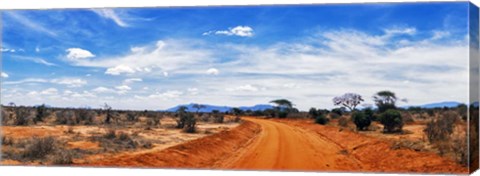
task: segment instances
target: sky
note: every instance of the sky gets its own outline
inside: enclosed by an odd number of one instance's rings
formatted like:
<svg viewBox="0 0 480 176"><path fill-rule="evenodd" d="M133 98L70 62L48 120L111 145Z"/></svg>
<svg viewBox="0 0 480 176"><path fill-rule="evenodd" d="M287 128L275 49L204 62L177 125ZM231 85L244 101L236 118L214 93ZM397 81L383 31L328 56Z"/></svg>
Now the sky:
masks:
<svg viewBox="0 0 480 176"><path fill-rule="evenodd" d="M446 3L399 3L273 6L186 7L91 9L13 10L1 12L2 37L1 48L2 69L1 76L1 104L13 102L18 105L35 105L44 104L60 107L87 107L100 108L105 102L115 109L162 110L181 104L193 103L234 106L249 106L259 104L268 104L271 100L284 98L293 102L298 109L307 111L310 107L333 108L332 98L348 93L357 93L363 96L366 104L373 104L372 96L378 91L387 90L394 91L401 101L399 105L416 105L444 101L468 102L468 51L469 46L468 25L468 2L450 2Z"/></svg>

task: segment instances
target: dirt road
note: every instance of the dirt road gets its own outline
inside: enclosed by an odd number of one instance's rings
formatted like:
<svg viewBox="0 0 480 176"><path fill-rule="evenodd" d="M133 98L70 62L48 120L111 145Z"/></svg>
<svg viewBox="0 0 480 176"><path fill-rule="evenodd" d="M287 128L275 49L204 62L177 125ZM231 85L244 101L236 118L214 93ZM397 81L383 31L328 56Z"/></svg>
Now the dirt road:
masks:
<svg viewBox="0 0 480 176"><path fill-rule="evenodd" d="M424 173L468 173L467 168L461 166L450 160L429 152L418 152L411 149L392 149L392 144L383 140L344 130L334 127L315 124L308 120L293 120L263 119L243 117L245 121L238 127L202 138L197 139L162 150L143 153L133 153L114 156L84 163L76 163L76 165L93 166L137 167L170 168L186 168L252 170L312 171L370 172L401 172Z"/></svg>
<svg viewBox="0 0 480 176"><path fill-rule="evenodd" d="M244 119L260 125L262 130L246 149L229 158L225 161L221 161L221 168L244 169L267 170L345 170L355 170L361 167L359 162L354 158L350 157L346 157L341 148L332 142L322 138L318 135L310 131L304 130L300 128L269 120L249 118Z"/></svg>

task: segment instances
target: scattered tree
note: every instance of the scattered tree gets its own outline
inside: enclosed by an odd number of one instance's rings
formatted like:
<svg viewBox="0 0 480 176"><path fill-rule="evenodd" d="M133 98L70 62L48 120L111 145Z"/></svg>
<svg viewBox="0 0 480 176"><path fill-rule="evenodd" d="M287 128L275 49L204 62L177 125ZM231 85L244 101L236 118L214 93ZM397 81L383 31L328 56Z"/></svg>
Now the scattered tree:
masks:
<svg viewBox="0 0 480 176"><path fill-rule="evenodd" d="M351 111L354 111L359 104L365 100L361 97L361 95L354 93L347 93L341 96L335 97L334 96L333 101L334 105L336 106L340 105L347 108Z"/></svg>
<svg viewBox="0 0 480 176"><path fill-rule="evenodd" d="M196 112L197 114L200 110L201 109L206 108L206 106L201 104L193 104L193 106L192 107L196 109L197 109Z"/></svg>
<svg viewBox="0 0 480 176"><path fill-rule="evenodd" d="M36 115L34 119L33 120L34 124L36 124L38 122L43 122L43 119L48 116L48 112L46 107L45 104L43 104L41 105L36 107Z"/></svg>
<svg viewBox="0 0 480 176"><path fill-rule="evenodd" d="M385 90L377 93L373 96L375 103L378 108L379 112L384 112L389 109L396 109L396 105L397 97L396 97L395 93L392 92L387 90Z"/></svg>

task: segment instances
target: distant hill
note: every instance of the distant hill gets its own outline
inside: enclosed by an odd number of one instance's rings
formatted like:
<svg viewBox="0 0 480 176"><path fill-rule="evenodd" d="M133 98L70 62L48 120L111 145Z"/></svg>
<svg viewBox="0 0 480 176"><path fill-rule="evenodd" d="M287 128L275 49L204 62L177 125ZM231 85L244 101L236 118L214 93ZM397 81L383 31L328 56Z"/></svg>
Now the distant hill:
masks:
<svg viewBox="0 0 480 176"><path fill-rule="evenodd" d="M225 106L221 106L213 105L201 104L205 106L205 108L200 109L199 112L212 112L213 110L217 110L221 112L226 112L230 110L235 107ZM240 109L244 111L250 110L254 111L259 110L263 110L273 108L273 106L265 104L258 104L260 105L249 106L245 106L237 107ZM184 106L188 108L187 111L191 112L195 112L198 110L197 109L193 107L195 103L189 103L191 104L178 105L174 107L167 109L164 111L170 112L174 112L178 110L180 108L178 107Z"/></svg>
<svg viewBox="0 0 480 176"><path fill-rule="evenodd" d="M427 104L414 106L402 106L402 108L416 107L427 108L427 109L432 108L441 108L446 107L451 108L456 107L461 104L463 103L451 101L446 101L444 102L440 102Z"/></svg>

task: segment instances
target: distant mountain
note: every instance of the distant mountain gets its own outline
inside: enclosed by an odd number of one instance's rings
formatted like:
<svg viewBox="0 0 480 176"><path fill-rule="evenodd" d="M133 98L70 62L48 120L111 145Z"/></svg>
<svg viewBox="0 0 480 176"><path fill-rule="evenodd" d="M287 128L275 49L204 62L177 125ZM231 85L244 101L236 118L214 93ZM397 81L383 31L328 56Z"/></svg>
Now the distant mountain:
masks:
<svg viewBox="0 0 480 176"><path fill-rule="evenodd" d="M402 106L402 108L416 107L427 108L427 109L432 108L441 108L446 107L451 108L456 107L461 104L463 103L451 101L446 101L444 102L440 102L427 104L414 106Z"/></svg>
<svg viewBox="0 0 480 176"><path fill-rule="evenodd" d="M205 106L205 107L200 109L199 112L212 112L213 110L217 110L221 112L226 112L230 110L235 107L225 106L221 106L213 105L201 104ZM250 110L254 111L259 110L263 110L271 108L273 108L273 106L264 104L259 104L261 105L249 106L245 106L237 107L240 109L244 111ZM178 105L174 107L167 109L164 111L170 112L174 112L178 110L181 106L183 106L187 107L187 111L191 112L195 112L198 110L192 106L196 105L194 104L196 103L189 103L191 104Z"/></svg>

